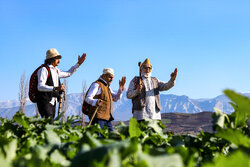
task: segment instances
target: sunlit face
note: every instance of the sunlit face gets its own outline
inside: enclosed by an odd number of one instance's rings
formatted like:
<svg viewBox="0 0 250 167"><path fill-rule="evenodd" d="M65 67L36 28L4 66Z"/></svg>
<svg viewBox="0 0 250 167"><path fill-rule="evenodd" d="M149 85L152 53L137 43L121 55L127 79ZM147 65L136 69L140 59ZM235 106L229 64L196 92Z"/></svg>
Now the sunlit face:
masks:
<svg viewBox="0 0 250 167"><path fill-rule="evenodd" d="M109 86L113 80L113 77L115 77L111 74L104 74L102 77L107 83Z"/></svg>
<svg viewBox="0 0 250 167"><path fill-rule="evenodd" d="M145 73L150 73L152 70L152 66L148 64L144 65L142 67L142 72Z"/></svg>
<svg viewBox="0 0 250 167"><path fill-rule="evenodd" d="M53 66L55 67L59 65L60 61L60 57L56 57L54 61L52 63Z"/></svg>

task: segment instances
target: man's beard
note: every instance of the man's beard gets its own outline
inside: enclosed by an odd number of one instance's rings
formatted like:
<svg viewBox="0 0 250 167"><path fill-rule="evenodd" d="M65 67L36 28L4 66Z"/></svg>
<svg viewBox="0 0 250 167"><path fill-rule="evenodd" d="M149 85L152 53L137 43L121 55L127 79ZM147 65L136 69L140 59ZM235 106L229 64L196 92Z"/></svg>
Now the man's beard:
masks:
<svg viewBox="0 0 250 167"><path fill-rule="evenodd" d="M152 72L146 73L142 72L142 76L144 76L146 78L151 77Z"/></svg>

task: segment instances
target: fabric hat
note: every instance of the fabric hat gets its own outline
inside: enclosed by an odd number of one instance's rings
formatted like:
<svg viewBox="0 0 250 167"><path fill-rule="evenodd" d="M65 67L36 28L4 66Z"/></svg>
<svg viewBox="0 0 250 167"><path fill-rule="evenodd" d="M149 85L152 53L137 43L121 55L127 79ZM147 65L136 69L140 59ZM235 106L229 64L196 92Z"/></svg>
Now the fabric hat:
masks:
<svg viewBox="0 0 250 167"><path fill-rule="evenodd" d="M104 68L103 70L103 74L110 74L114 76L114 70L111 68Z"/></svg>
<svg viewBox="0 0 250 167"><path fill-rule="evenodd" d="M46 60L51 58L58 57L61 59L62 57L55 48L53 48L48 50L47 49L46 56Z"/></svg>
<svg viewBox="0 0 250 167"><path fill-rule="evenodd" d="M152 68L152 66L148 58L146 58L146 59L142 64L142 66L146 65L150 65Z"/></svg>

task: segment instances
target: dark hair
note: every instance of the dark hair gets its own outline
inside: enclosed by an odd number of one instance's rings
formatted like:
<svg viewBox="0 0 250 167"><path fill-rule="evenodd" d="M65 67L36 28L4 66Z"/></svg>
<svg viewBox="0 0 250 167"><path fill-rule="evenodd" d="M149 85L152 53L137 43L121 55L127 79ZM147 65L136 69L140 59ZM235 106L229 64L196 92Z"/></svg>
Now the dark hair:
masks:
<svg viewBox="0 0 250 167"><path fill-rule="evenodd" d="M55 58L49 58L51 59L47 59L44 61L44 65L45 64L51 65L55 60Z"/></svg>

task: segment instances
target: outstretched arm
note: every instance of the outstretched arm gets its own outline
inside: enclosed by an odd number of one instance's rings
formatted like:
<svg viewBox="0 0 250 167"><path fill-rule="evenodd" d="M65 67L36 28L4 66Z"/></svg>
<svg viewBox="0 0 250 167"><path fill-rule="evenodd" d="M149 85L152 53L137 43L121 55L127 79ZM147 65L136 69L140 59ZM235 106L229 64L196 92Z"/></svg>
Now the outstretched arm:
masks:
<svg viewBox="0 0 250 167"><path fill-rule="evenodd" d="M159 81L158 79L159 89L160 91L164 91L169 89L173 87L175 83L175 80L177 76L177 68L175 68L174 72L172 72L170 76L171 76L170 80L167 82Z"/></svg>
<svg viewBox="0 0 250 167"><path fill-rule="evenodd" d="M64 71L58 70L59 74L59 78L63 78L70 77L79 67L85 60L86 58L86 53L83 53L82 56L78 55L78 60L77 64L71 67L68 71Z"/></svg>
<svg viewBox="0 0 250 167"><path fill-rule="evenodd" d="M121 81L120 79L119 82L119 89L117 93L114 93L111 89L112 98L113 96L113 101L117 102L117 101L121 99L122 95L122 91L126 90L125 89L126 77L122 77Z"/></svg>

